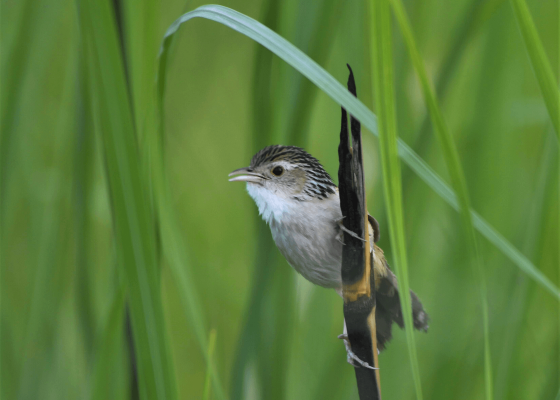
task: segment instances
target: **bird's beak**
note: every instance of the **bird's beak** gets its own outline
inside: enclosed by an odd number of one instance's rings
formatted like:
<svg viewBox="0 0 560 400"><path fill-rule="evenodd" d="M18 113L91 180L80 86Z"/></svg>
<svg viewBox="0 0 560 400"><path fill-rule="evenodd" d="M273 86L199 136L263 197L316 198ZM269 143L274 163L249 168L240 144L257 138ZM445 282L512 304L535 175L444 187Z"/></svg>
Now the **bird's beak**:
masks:
<svg viewBox="0 0 560 400"><path fill-rule="evenodd" d="M245 168L241 168L231 172L228 176L240 175L229 179L230 182L238 181L242 181L256 183L262 183L263 180L266 179L263 175L253 172L251 168L247 167Z"/></svg>

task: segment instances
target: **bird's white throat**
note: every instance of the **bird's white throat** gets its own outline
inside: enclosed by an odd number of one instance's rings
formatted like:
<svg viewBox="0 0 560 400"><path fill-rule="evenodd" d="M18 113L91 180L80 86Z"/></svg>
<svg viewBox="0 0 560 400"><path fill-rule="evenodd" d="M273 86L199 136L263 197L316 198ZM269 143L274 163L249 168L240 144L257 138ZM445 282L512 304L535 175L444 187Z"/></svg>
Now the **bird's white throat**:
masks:
<svg viewBox="0 0 560 400"><path fill-rule="evenodd" d="M274 220L281 222L284 216L292 211L294 207L297 207L298 201L288 197L279 195L273 191L258 184L251 183L247 183L247 190L249 194L253 199L258 207L259 213L262 216L263 220L269 224Z"/></svg>

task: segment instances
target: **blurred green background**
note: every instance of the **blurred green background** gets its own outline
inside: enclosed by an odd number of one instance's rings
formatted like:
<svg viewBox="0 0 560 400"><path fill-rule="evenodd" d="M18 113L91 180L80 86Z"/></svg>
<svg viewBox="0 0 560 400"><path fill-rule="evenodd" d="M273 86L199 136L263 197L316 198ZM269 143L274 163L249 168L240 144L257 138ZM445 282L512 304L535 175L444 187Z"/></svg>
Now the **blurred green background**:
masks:
<svg viewBox="0 0 560 400"><path fill-rule="evenodd" d="M138 146L136 167L154 231L148 235L157 278L150 286L160 294L164 321L158 336L172 369L165 373L180 399L224 398L241 399L358 399L353 369L346 363L345 347L337 338L343 327L342 301L335 292L313 286L295 274L279 254L242 184L227 183L228 172L247 165L254 151L273 143L305 146L336 179L340 107L292 68L248 38L212 21L196 19L183 25L170 54L164 110L164 174L152 176L152 160L144 145L153 136L154 92L157 53L167 27L182 14L205 3L193 1L102 1L116 18L110 20L125 55L124 70L114 70L126 79ZM126 265L135 268L120 251L118 216L127 210L111 199L114 173L107 151L105 126L100 121L104 101L92 77L106 60L87 50L87 34L98 33L96 7L69 0L1 0L2 133L0 197L1 227L1 398L6 399L127 399L139 396L134 371L139 359L131 354L143 343L133 339L135 299L129 296ZM559 286L559 146L510 3L502 0L404 1L418 45L438 93L443 113L458 147L474 209L532 261L545 276ZM478 283L469 263L459 215L407 168L403 166L404 211L411 284L431 316L430 332L415 334L425 399L484 399L483 334ZM479 235L487 282L495 399L556 399L560 394L560 301L525 274L502 253ZM267 25L308 54L340 82L347 81L346 62L354 68L360 99L373 110L366 3L362 1L281 1L240 0L220 2ZM398 134L443 177L448 177L440 148L430 124L422 93L397 26L393 25ZM380 356L382 390L384 399L414 399L415 395L404 332L396 328L392 342ZM364 129L364 151L369 211L381 222L381 246L392 263L377 139ZM553 0L527 0L553 71L559 71L559 4ZM164 208L174 227L162 225L156 204Z"/></svg>

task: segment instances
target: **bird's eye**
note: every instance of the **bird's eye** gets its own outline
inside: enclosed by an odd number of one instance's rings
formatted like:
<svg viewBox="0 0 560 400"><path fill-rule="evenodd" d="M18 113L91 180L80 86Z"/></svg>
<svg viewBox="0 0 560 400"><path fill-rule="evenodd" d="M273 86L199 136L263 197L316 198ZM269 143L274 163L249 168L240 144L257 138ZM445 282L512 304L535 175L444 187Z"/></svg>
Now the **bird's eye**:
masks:
<svg viewBox="0 0 560 400"><path fill-rule="evenodd" d="M284 172L284 168L280 166L276 166L276 167L272 169L272 173L276 176L281 176Z"/></svg>

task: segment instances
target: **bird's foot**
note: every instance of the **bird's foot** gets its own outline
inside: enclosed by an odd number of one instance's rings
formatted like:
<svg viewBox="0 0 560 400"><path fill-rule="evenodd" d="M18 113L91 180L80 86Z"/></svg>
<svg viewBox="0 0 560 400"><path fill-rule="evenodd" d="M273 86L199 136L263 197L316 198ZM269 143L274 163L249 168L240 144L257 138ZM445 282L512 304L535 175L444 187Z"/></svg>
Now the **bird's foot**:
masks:
<svg viewBox="0 0 560 400"><path fill-rule="evenodd" d="M343 224L342 220L346 217L344 216L340 218L335 220L339 225L342 231L343 231L347 233L351 236L355 238L364 242L366 242L366 240L362 238L358 235L352 231L346 228ZM336 239L339 240L344 246L344 242L340 239Z"/></svg>
<svg viewBox="0 0 560 400"><path fill-rule="evenodd" d="M338 338L343 340L344 342L347 353L347 362L353 366L356 367L363 367L368 368L373 370L378 369L369 365L367 362L363 361L357 357L355 353L351 350L351 347L349 339L347 334L345 333L339 335Z"/></svg>

